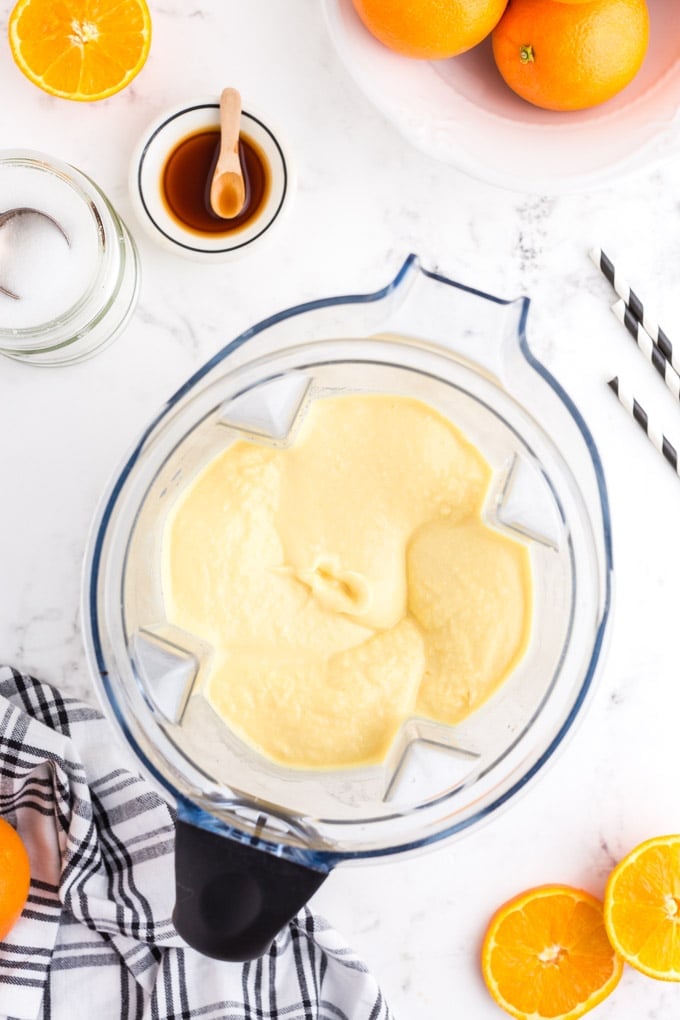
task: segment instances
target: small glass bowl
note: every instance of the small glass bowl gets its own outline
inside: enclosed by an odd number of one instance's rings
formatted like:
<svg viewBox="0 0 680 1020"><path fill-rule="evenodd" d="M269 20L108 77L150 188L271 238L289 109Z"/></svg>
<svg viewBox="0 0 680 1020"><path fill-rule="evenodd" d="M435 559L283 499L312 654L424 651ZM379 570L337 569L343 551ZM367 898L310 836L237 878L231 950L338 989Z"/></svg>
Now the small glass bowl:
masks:
<svg viewBox="0 0 680 1020"><path fill-rule="evenodd" d="M141 224L152 239L168 250L194 261L219 263L234 260L250 252L269 239L289 206L295 183L291 161L278 134L261 118L250 112L241 111L241 132L254 142L267 163L269 186L263 202L253 216L239 228L228 233L211 235L193 230L183 225L169 210L164 199L162 183L167 160L179 143L192 135L220 127L219 101L208 98L175 107L165 112L147 129L132 157L129 182L131 201Z"/></svg>
<svg viewBox="0 0 680 1020"><path fill-rule="evenodd" d="M0 214L18 209L39 215L10 217L0 224L0 286L23 257L23 267L20 271L22 294L13 297L8 285L0 295L0 354L36 365L53 366L80 361L101 350L119 335L135 308L139 290L139 257L129 231L101 189L78 169L46 154L28 150L6 150L0 153ZM43 230L50 230L64 250L52 249L53 263L35 264L36 244L25 251L7 232L27 229L29 221L41 224ZM3 260L3 234L5 251L10 255Z"/></svg>

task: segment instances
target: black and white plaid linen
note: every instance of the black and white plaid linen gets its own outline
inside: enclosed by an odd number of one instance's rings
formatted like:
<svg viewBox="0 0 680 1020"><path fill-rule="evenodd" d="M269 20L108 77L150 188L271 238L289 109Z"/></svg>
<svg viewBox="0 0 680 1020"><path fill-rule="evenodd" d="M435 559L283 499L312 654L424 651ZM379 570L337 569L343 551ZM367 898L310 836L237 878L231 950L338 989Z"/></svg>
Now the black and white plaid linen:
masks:
<svg viewBox="0 0 680 1020"><path fill-rule="evenodd" d="M266 957L242 965L211 960L187 948L170 923L174 894L174 823L171 809L146 780L133 773L106 720L95 709L5 665L0 668L0 814L18 830L28 849L32 872L29 900L22 916L0 947L0 1015L15 1020L244 1020L392 1020L392 1016L372 976L338 934L306 908L280 933Z"/></svg>

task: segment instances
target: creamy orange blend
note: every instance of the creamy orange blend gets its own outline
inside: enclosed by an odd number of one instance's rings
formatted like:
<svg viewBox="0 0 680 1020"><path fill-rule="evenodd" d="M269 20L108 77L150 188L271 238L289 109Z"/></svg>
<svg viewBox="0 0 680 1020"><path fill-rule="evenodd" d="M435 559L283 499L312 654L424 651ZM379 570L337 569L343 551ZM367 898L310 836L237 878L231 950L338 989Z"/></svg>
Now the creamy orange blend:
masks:
<svg viewBox="0 0 680 1020"><path fill-rule="evenodd" d="M379 395L348 395L315 400L290 447L281 450L240 439L209 463L187 489L171 513L164 533L163 586L168 618L173 624L202 638L213 650L202 692L227 726L264 755L288 767L327 768L374 764L383 760L402 722L415 715L454 725L481 705L511 672L526 649L531 625L532 577L527 547L482 523L480 514L492 473L478 450L437 411L417 399Z"/></svg>

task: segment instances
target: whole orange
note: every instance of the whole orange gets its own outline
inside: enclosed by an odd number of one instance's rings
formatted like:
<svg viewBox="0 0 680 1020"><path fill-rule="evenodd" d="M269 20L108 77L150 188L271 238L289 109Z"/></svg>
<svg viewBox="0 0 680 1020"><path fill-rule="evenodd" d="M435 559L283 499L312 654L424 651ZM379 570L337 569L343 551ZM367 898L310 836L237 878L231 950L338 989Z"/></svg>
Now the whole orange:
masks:
<svg viewBox="0 0 680 1020"><path fill-rule="evenodd" d="M561 111L585 109L603 103L621 91L635 76L643 62L649 40L649 16L645 0L592 0L576 3L559 0L511 0L492 36L494 57L500 73L510 88L523 98L536 106Z"/></svg>
<svg viewBox="0 0 680 1020"><path fill-rule="evenodd" d="M21 915L27 899L30 885L30 867L28 855L23 842L13 827L4 819L0 818L0 940L4 939Z"/></svg>
<svg viewBox="0 0 680 1020"><path fill-rule="evenodd" d="M445 59L459 54L475 46L491 32L505 10L507 0L353 0L357 13L369 31L387 47L405 56L423 59Z"/></svg>

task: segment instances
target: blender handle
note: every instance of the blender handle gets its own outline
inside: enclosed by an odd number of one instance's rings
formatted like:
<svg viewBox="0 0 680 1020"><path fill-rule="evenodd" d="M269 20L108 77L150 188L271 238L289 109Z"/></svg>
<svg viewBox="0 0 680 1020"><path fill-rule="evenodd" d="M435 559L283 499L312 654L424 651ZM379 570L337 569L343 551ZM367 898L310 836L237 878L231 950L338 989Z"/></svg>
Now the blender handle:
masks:
<svg viewBox="0 0 680 1020"><path fill-rule="evenodd" d="M175 865L176 895L173 922L178 933L191 947L204 955L225 961L242 962L254 959L266 953L277 934L304 905L326 878L327 871L317 871L178 819L176 825Z"/></svg>

